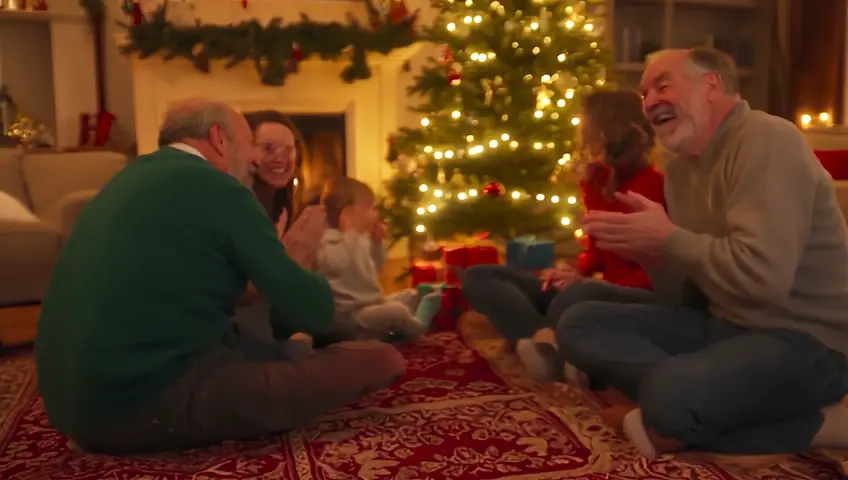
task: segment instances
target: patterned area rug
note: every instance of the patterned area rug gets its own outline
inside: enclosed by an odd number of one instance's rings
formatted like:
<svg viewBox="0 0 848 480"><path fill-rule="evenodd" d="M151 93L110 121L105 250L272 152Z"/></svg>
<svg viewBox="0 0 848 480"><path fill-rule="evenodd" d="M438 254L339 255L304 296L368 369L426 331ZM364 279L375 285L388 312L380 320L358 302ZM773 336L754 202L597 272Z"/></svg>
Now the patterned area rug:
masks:
<svg viewBox="0 0 848 480"><path fill-rule="evenodd" d="M828 462L813 458L792 458L789 462L760 471L740 472L695 458L663 457L651 463L644 460L617 434L599 423L597 398L564 386L541 387L526 379L514 357L506 352L504 342L493 334L484 318L467 314L457 332L436 333L403 350L408 360L408 375L397 384L327 416L309 427L262 441L233 443L177 454L119 459L74 452L66 439L48 427L41 403L35 392L34 366L31 355L10 356L0 360L0 479L77 480L125 479L151 480L260 479L330 480L357 479L435 480L440 479L722 480L737 479L780 480L830 480L838 477Z"/></svg>

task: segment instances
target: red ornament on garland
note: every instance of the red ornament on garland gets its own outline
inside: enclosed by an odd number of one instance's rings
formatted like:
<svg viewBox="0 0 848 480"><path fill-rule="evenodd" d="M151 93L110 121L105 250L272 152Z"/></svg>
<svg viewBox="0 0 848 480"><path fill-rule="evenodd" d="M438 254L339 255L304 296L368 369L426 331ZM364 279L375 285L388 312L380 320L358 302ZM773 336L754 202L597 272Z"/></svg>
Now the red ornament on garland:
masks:
<svg viewBox="0 0 848 480"><path fill-rule="evenodd" d="M488 184L483 188L483 192L486 196L493 197L500 197L503 193L503 189L497 182L492 182Z"/></svg>
<svg viewBox="0 0 848 480"><path fill-rule="evenodd" d="M144 18L140 2L138 1L133 1L132 4L131 14L134 26L140 26Z"/></svg>

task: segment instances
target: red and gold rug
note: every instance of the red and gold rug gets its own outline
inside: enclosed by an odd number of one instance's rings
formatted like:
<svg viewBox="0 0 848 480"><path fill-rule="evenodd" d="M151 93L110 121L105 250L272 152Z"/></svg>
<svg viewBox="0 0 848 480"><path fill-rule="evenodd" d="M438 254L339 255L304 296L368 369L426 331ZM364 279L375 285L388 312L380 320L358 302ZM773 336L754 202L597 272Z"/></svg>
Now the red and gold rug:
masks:
<svg viewBox="0 0 848 480"><path fill-rule="evenodd" d="M177 454L119 459L75 452L65 438L49 428L35 388L34 366L30 355L9 356L0 361L0 479L77 480L125 479L153 480L212 479L296 480L389 479L427 480L446 479L722 480L735 479L783 480L830 480L838 477L829 463L815 458L796 458L761 471L735 472L712 463L665 456L651 463L644 460L618 434L600 424L597 399L564 386L541 387L526 379L513 356L506 353L504 342L491 334L484 318L467 315L459 331L431 334L415 345L403 348L408 362L408 375L394 386L326 416L312 426L263 441L234 443Z"/></svg>

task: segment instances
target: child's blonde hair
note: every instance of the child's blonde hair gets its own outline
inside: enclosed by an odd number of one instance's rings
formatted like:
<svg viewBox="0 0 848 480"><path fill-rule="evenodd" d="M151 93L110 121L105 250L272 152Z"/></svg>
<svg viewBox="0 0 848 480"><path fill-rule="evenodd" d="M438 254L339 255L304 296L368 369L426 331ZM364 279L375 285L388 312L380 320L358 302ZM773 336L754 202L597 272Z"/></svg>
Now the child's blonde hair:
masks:
<svg viewBox="0 0 848 480"><path fill-rule="evenodd" d="M373 202L377 199L374 192L368 185L361 181L346 177L339 177L328 181L325 185L321 198L321 204L325 207L327 221L329 228L339 228L340 217L344 208L348 207L360 202Z"/></svg>

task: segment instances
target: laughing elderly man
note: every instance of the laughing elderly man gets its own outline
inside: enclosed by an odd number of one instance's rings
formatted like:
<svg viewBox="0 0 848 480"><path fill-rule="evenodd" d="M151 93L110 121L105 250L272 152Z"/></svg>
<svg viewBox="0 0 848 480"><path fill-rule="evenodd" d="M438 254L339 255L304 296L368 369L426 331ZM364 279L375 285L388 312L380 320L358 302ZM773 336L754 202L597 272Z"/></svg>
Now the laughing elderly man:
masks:
<svg viewBox="0 0 848 480"><path fill-rule="evenodd" d="M662 145L672 153L665 182L668 216L661 206L633 193L618 198L632 207L633 213L590 212L585 219L585 230L597 240L598 246L638 261L648 270L664 306L598 302L579 303L565 311L556 336L566 360L590 376L616 388L639 402L624 418L623 431L646 457L683 448L717 452L756 454L802 452L813 446L845 447L848 434L848 412L838 404L848 390L848 231L835 199L832 182L795 126L786 120L752 109L740 97L737 71L730 57L712 49L662 51L649 61L640 84L646 112ZM708 309L684 306L692 291L707 299Z"/></svg>

